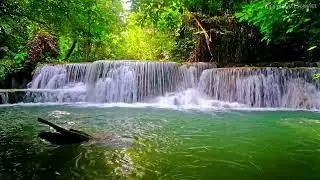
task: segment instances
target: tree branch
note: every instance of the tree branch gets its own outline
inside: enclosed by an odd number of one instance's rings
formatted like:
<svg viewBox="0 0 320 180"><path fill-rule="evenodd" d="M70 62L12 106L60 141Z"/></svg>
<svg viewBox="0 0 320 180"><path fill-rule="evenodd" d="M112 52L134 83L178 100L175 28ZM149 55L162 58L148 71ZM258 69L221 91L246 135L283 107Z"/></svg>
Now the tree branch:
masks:
<svg viewBox="0 0 320 180"><path fill-rule="evenodd" d="M74 40L72 45L67 54L64 60L65 61L67 61L70 57L76 46L77 40Z"/></svg>
<svg viewBox="0 0 320 180"><path fill-rule="evenodd" d="M211 50L210 45L212 41L207 32L200 22L196 17L195 15L192 15L194 20L195 20L198 26L199 26L203 33L205 37L207 46L211 56L213 56L211 52Z"/></svg>

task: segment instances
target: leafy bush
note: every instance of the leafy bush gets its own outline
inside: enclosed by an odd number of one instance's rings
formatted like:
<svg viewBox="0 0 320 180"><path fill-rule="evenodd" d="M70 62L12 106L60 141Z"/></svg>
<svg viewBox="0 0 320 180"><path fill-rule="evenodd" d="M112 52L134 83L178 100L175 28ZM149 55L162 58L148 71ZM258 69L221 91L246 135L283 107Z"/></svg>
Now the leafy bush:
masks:
<svg viewBox="0 0 320 180"><path fill-rule="evenodd" d="M46 32L37 32L33 38L29 41L27 45L28 51L28 59L34 62L37 62L44 58L48 56L50 56L54 58L57 58L59 54L59 49L56 37L55 37L50 34ZM18 59L22 59L20 57L24 54L16 54L19 55L18 58Z"/></svg>
<svg viewBox="0 0 320 180"><path fill-rule="evenodd" d="M260 32L264 34L263 40L267 41L269 43L272 41L278 43L282 43L287 42L293 38L298 42L297 37L302 39L307 48L313 47L320 42L320 29L318 28L320 24L320 15L317 11L316 7L318 1L314 0L293 0L289 1L283 0L257 0L243 6L241 11L235 14L240 22L246 22L259 28Z"/></svg>

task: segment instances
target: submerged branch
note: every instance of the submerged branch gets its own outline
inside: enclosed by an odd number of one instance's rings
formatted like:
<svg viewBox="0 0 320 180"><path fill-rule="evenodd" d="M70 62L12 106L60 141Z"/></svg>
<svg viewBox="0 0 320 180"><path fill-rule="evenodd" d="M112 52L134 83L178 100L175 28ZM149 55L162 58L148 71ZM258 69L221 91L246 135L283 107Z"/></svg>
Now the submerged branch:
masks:
<svg viewBox="0 0 320 180"><path fill-rule="evenodd" d="M57 133L51 132L43 132L39 133L39 137L48 141L53 144L61 145L70 144L80 143L88 141L92 138L91 136L83 132L71 129L69 130L65 129L54 124L41 118L38 118L38 121L44 124L48 125L53 128L57 131Z"/></svg>

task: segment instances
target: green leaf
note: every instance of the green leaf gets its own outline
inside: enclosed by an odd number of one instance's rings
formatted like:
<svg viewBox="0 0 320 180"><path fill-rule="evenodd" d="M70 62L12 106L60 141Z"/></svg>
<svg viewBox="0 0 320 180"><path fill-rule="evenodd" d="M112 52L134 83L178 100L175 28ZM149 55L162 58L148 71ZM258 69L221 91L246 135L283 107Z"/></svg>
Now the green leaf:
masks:
<svg viewBox="0 0 320 180"><path fill-rule="evenodd" d="M303 22L304 23L308 22L312 19L308 18L306 19L304 19Z"/></svg>
<svg viewBox="0 0 320 180"><path fill-rule="evenodd" d="M314 75L313 79L320 79L320 73L318 73Z"/></svg>
<svg viewBox="0 0 320 180"><path fill-rule="evenodd" d="M289 28L286 32L286 33L290 33L294 31L294 28L293 27Z"/></svg>
<svg viewBox="0 0 320 180"><path fill-rule="evenodd" d="M317 46L313 46L311 47L306 51L310 51L316 48L317 48Z"/></svg>

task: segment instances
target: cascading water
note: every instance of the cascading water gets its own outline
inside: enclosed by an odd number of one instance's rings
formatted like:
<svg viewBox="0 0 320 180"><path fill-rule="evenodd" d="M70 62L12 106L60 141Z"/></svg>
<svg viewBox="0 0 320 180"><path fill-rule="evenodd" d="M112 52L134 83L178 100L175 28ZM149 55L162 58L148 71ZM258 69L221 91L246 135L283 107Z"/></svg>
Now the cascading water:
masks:
<svg viewBox="0 0 320 180"><path fill-rule="evenodd" d="M201 77L199 86L202 92L214 99L231 102L237 102L248 105L252 107L277 107L311 109L320 109L320 82L311 77L319 70L316 68L299 68L295 69L281 68L222 68L220 69L212 69L204 71Z"/></svg>
<svg viewBox="0 0 320 180"><path fill-rule="evenodd" d="M7 92L0 92L0 104L4 104L8 103L9 99L9 97L7 96L9 96Z"/></svg>
<svg viewBox="0 0 320 180"><path fill-rule="evenodd" d="M83 102L106 103L122 102L125 103L146 102L158 96L162 96L169 92L179 92L191 88L196 88L201 74L203 70L215 67L211 64L199 63L188 65L186 64L182 65L171 62L148 62L126 61L97 61L90 64L78 64L52 65L47 65L36 70L33 81L29 84L29 88L38 91L29 91L26 96L34 102Z"/></svg>
<svg viewBox="0 0 320 180"><path fill-rule="evenodd" d="M144 105L171 107L196 108L200 109L225 108L238 108L257 107L280 108L307 109L320 109L320 81L312 78L315 73L319 72L319 68L298 68L294 69L286 68L215 68L215 65L206 63L182 64L171 62L114 61L97 61L92 63L78 64L46 65L38 68L35 72L33 80L29 83L29 87L25 92L24 102L83 103L102 103L106 104L121 103L144 103ZM4 93L1 97L2 101L8 101L8 95Z"/></svg>

